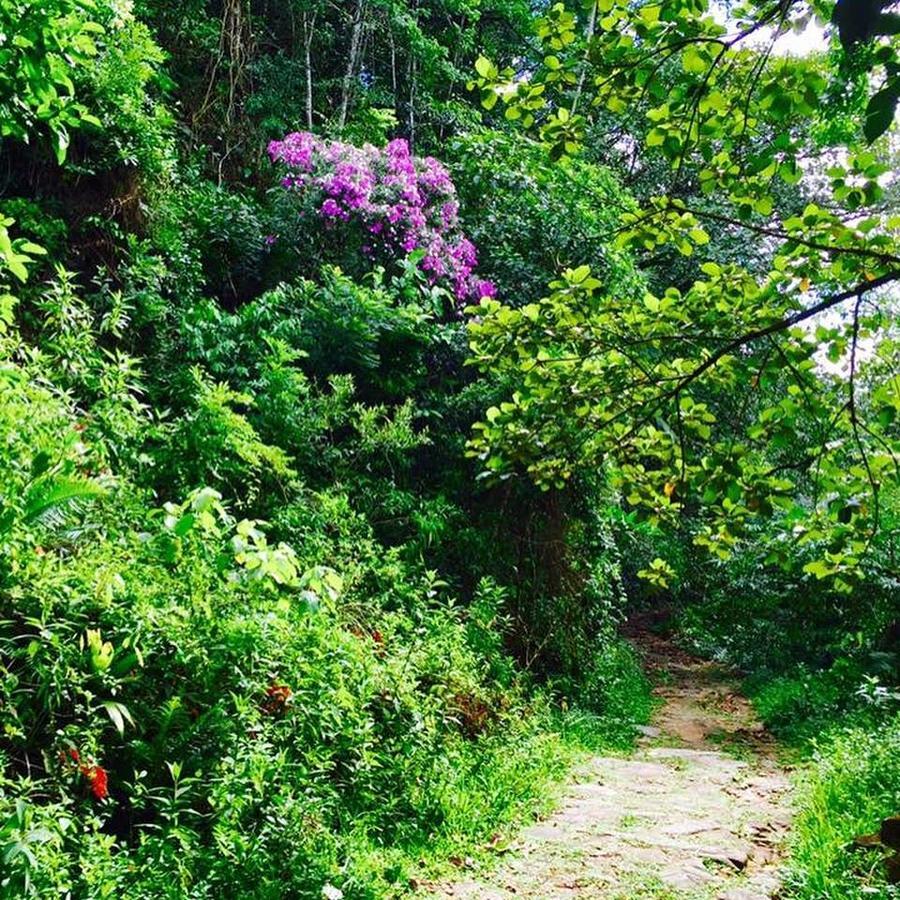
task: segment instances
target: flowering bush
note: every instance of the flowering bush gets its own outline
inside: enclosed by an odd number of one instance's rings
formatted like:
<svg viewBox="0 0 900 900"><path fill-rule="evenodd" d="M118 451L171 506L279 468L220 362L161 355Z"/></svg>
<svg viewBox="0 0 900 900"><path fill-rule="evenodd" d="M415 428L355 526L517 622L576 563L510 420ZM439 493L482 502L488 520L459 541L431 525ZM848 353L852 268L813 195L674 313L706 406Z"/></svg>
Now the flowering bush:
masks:
<svg viewBox="0 0 900 900"><path fill-rule="evenodd" d="M430 283L448 287L459 301L474 301L496 293L493 283L478 279L474 273L477 262L477 250L460 229L455 188L446 169L434 157L414 158L405 139L392 140L382 150L370 144L359 147L340 142L323 140L308 132L294 132L279 141L271 142L268 149L272 162L282 163L289 169L280 182L285 189L300 194L306 206L331 229L343 226L359 240L359 251L372 261L391 262L417 252L418 264Z"/></svg>

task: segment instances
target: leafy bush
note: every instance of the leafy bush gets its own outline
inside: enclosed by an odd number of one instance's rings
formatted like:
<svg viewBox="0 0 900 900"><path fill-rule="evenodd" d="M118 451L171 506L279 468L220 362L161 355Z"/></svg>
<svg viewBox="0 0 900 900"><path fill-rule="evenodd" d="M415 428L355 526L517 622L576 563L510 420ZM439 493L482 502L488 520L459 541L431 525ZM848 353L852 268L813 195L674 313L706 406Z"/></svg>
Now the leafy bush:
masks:
<svg viewBox="0 0 900 900"><path fill-rule="evenodd" d="M360 286L336 271L272 292L230 314L209 304L166 312L159 306L169 273L159 258L136 244L129 291L164 338L150 343L170 365L139 384L118 342L129 330L132 308L105 282L85 297L65 270L30 296L20 313L39 352L20 356L17 332L3 339L5 389L0 396L1 468L0 701L9 713L0 745L2 896L254 897L319 896L328 884L348 897L381 897L400 891L421 858L461 852L529 813L581 746L622 739L631 707L618 706L618 690L640 696L631 656L613 649L598 657L593 690L603 716L564 718L506 651L511 588L478 569L492 554L477 527L465 526L480 555L451 555L466 496L449 481L415 493L406 486L415 456L429 446L416 403L429 379L420 356L433 326L398 284ZM578 537L583 552L598 550L593 568L583 574L601 609L617 568L586 530ZM446 569L479 577L465 600L425 562L426 556L455 562ZM152 418L139 397L165 390L172 412ZM166 321L182 322L181 334L165 335ZM378 522L395 510L401 523Z"/></svg>
<svg viewBox="0 0 900 900"><path fill-rule="evenodd" d="M461 221L480 251L483 276L506 288L503 299L518 307L546 296L547 286L564 267L588 264L599 279L615 286L619 292L637 289L641 279L626 255L612 248L610 236L617 229L620 213L632 204L608 169L577 160L550 161L542 145L497 131L484 131L458 136L448 147L450 167L459 189Z"/></svg>
<svg viewBox="0 0 900 900"><path fill-rule="evenodd" d="M579 706L587 710L592 710L602 717L608 728L617 727L621 743L627 746L634 732L634 726L648 721L652 708L650 686L639 659L632 646L623 639L610 636L600 642L574 687L573 695Z"/></svg>
<svg viewBox="0 0 900 900"><path fill-rule="evenodd" d="M168 484L189 490L209 483L221 486L230 496L243 495L250 503L260 490L273 487L292 475L289 458L280 448L268 445L260 439L252 425L237 408L251 406L253 402L251 395L234 391L224 383L210 383L199 369L192 371L194 388L185 413L172 427L170 437L160 455L161 474Z"/></svg>
<svg viewBox="0 0 900 900"><path fill-rule="evenodd" d="M321 546L272 544L253 523L236 526L213 492L202 491L162 514L136 514L116 499L79 521L74 534L48 524L15 532L4 548L17 565L6 577L5 597L14 584L15 608L4 604L5 705L12 713L4 739L4 852L9 863L4 888L12 897L69 890L80 896L157 896L162 883L173 897L223 891L232 896L315 896L328 880L352 896L369 896L373 883L354 870L386 843L410 853L436 833L458 841L463 834L483 836L536 797L537 774L558 772L559 746L527 709L522 687L507 667L485 664L484 614L465 624L432 576L356 539L353 564L338 577L319 565ZM98 527L107 534L100 545L72 536ZM492 773L490 794L480 792L485 764ZM401 875L389 866L378 877L394 880Z"/></svg>
<svg viewBox="0 0 900 900"><path fill-rule="evenodd" d="M2 75L0 79L0 136L26 140L43 127L49 130L58 162L63 162L70 142L70 131L88 124L99 125L98 119L76 97L71 75L89 64L97 49L94 38L104 30L94 18L94 4L80 0L60 0L39 4L14 0L0 2L0 33L19 38L5 41L0 56Z"/></svg>
<svg viewBox="0 0 900 900"><path fill-rule="evenodd" d="M99 3L97 12L104 27L98 42L98 53L88 66L78 72L78 90L102 124L102 135L92 135L90 142L83 139L77 161L79 169L97 172L123 166L137 170L145 180L163 180L170 178L177 159L172 135L175 120L162 99L167 81L162 70L165 55L156 43L150 27L135 19L128 6L116 3Z"/></svg>
<svg viewBox="0 0 900 900"><path fill-rule="evenodd" d="M871 728L887 714L900 707L900 695L892 689L893 659L874 657L839 657L828 669L811 669L802 665L776 678L750 677L747 687L760 716L779 735L796 743L825 733L839 723L853 721L860 726L866 724Z"/></svg>
<svg viewBox="0 0 900 900"><path fill-rule="evenodd" d="M266 229L264 212L261 204L248 194L226 189L192 175L180 188L176 197L169 201L174 207L173 211L189 245L197 248L202 269L204 291L230 305L254 296L265 278L266 254L264 239Z"/></svg>

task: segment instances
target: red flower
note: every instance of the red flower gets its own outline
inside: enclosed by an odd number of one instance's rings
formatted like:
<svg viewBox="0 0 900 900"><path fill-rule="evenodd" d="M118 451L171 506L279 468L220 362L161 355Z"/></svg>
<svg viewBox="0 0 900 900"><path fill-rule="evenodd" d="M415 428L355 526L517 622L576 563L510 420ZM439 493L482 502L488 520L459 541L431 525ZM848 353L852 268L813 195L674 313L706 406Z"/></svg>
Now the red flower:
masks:
<svg viewBox="0 0 900 900"><path fill-rule="evenodd" d="M374 652L379 658L384 657L386 652L385 639L382 633L379 629L375 628L370 631L370 636L375 646L374 648Z"/></svg>
<svg viewBox="0 0 900 900"><path fill-rule="evenodd" d="M108 795L108 774L104 768L98 765L85 766L81 766L82 773L89 783L91 792L97 800L104 800Z"/></svg>
<svg viewBox="0 0 900 900"><path fill-rule="evenodd" d="M73 773L77 770L87 781L91 792L97 800L104 800L108 795L108 773L103 767L96 764L82 763L78 749L70 748L59 753L59 757L61 764L70 766L69 771Z"/></svg>
<svg viewBox="0 0 900 900"><path fill-rule="evenodd" d="M289 685L273 683L266 690L266 697L262 704L262 711L267 714L273 715L285 712L292 696L292 691Z"/></svg>

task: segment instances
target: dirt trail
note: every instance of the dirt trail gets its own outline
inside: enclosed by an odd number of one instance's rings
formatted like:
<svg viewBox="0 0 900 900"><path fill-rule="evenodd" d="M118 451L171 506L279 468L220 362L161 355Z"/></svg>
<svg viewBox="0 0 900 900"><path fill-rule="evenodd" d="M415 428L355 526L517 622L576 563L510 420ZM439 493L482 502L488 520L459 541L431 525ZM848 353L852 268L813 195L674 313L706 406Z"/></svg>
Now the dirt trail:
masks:
<svg viewBox="0 0 900 900"><path fill-rule="evenodd" d="M747 700L739 694L734 678L719 666L687 655L660 638L642 630L632 635L644 655L661 703L651 726L644 729L637 750L627 758L594 757L577 772L558 810L545 820L525 829L499 867L481 877L438 886L429 896L489 900L543 900L597 898L612 900L759 900L777 895L781 846L788 825L787 776L774 759L771 741L756 719Z"/></svg>

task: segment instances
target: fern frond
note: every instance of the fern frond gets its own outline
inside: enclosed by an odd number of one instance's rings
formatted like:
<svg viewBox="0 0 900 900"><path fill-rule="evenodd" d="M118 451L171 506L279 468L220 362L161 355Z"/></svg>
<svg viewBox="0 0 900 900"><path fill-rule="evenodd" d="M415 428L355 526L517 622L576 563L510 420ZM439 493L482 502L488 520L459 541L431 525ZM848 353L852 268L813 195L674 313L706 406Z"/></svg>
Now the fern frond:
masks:
<svg viewBox="0 0 900 900"><path fill-rule="evenodd" d="M94 481L86 477L54 475L34 482L27 491L24 515L24 522L32 523L46 516L51 516L62 507L76 501L94 499L105 494L104 488Z"/></svg>

